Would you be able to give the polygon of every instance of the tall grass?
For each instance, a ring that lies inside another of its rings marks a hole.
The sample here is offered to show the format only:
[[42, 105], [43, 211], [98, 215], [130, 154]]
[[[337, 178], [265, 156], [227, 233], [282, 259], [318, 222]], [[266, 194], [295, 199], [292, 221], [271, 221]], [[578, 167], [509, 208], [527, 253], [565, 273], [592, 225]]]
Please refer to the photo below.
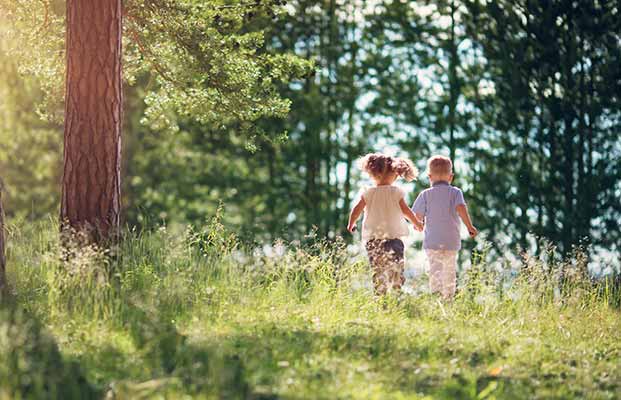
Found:
[[261, 248], [246, 248], [215, 219], [202, 229], [171, 230], [164, 228], [147, 232], [128, 231], [118, 247], [105, 250], [68, 243], [60, 247], [55, 222], [10, 227], [8, 277], [15, 295], [13, 305], [4, 305], [0, 317], [0, 398], [295, 398], [584, 398], [613, 398], [621, 396], [621, 316], [619, 309], [621, 294], [618, 277], [590, 278], [579, 255], [551, 267], [549, 254], [540, 257], [524, 256], [518, 275], [490, 267], [483, 252], [474, 256], [471, 267], [460, 275], [460, 288], [454, 301], [446, 303], [420, 289], [426, 282], [414, 280], [415, 295], [400, 294], [377, 298], [372, 292], [365, 258], [352, 256], [342, 241], [277, 242]]

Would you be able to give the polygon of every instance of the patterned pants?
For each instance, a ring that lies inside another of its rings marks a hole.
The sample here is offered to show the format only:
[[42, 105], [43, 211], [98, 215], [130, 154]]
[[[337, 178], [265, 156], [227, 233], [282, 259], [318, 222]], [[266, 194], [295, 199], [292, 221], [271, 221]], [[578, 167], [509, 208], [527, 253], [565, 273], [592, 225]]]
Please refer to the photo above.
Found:
[[371, 239], [366, 244], [366, 248], [373, 271], [373, 281], [376, 293], [381, 295], [386, 293], [389, 289], [400, 290], [405, 281], [404, 272], [404, 245], [402, 241], [398, 239]]
[[454, 296], [456, 289], [456, 273], [457, 251], [451, 250], [440, 250], [426, 249], [426, 252], [429, 263], [429, 276], [430, 288], [432, 292], [441, 294], [446, 299], [452, 298]]

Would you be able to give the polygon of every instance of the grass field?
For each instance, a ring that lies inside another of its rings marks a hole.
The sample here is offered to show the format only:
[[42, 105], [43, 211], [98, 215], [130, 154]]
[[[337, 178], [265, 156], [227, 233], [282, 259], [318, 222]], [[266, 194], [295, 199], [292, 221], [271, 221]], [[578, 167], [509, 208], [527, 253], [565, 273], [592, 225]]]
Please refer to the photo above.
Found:
[[94, 249], [60, 249], [54, 224], [9, 228], [9, 277], [15, 297], [0, 310], [0, 399], [41, 398], [96, 398], [119, 399], [162, 398], [333, 399], [416, 399], [420, 398], [473, 399], [579, 398], [612, 399], [621, 397], [621, 335], [620, 290], [611, 280], [593, 282], [580, 273], [580, 260], [554, 265], [553, 271], [564, 270], [563, 285], [550, 269], [551, 261], [529, 258], [520, 274], [508, 280], [480, 263], [461, 276], [461, 290], [454, 302], [447, 304], [428, 294], [375, 297], [364, 283], [369, 273], [364, 262], [350, 260], [341, 244], [278, 245], [272, 254], [241, 252], [235, 238], [214, 222], [203, 231], [128, 233], [120, 248], [108, 255]]

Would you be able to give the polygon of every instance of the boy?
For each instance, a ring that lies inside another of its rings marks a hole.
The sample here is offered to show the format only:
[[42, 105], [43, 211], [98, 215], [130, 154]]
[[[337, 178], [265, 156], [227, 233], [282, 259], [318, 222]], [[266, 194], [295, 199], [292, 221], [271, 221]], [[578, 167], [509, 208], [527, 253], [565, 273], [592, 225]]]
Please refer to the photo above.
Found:
[[441, 294], [446, 300], [454, 297], [456, 286], [456, 268], [457, 254], [461, 246], [459, 217], [467, 227], [470, 236], [474, 238], [478, 232], [472, 223], [465, 203], [462, 191], [450, 184], [453, 178], [452, 163], [449, 158], [441, 156], [433, 156], [428, 160], [427, 169], [431, 187], [421, 192], [415, 201], [412, 210], [419, 219], [424, 221], [424, 236], [423, 245], [429, 262], [430, 286], [432, 292]]

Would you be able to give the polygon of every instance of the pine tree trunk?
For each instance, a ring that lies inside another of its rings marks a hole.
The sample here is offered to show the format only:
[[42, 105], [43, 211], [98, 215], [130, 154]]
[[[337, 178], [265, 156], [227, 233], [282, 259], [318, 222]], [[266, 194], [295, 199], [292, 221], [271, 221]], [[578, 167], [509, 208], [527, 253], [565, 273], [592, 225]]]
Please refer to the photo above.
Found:
[[0, 181], [0, 295], [5, 293], [7, 288], [6, 273], [6, 263], [5, 246], [4, 223], [4, 212], [2, 202], [2, 185]]
[[453, 163], [455, 162], [456, 145], [455, 141], [456, 119], [456, 112], [457, 100], [459, 93], [457, 71], [457, 66], [459, 62], [457, 50], [456, 35], [456, 23], [455, 19], [456, 9], [455, 1], [453, 0], [450, 5], [451, 13], [450, 51], [449, 66], [450, 103], [449, 104], [449, 156]]
[[269, 214], [268, 225], [268, 229], [271, 239], [273, 240], [277, 239], [277, 233], [278, 219], [276, 216], [276, 198], [275, 194], [277, 193], [276, 184], [276, 150], [273, 143], [266, 143], [266, 151], [268, 170], [268, 181], [271, 194], [267, 196], [266, 204]]
[[6, 267], [6, 260], [4, 246], [4, 210], [2, 207], [2, 188], [0, 185], [0, 295], [6, 287], [6, 275], [5, 271]]
[[67, 26], [66, 47], [67, 57], [64, 141], [64, 166], [62, 184], [61, 217], [64, 226], [79, 231], [86, 231], [91, 239], [98, 241], [115, 236], [118, 232], [120, 220], [120, 181], [122, 98], [121, 42], [122, 32], [122, 0], [67, 0]]
[[[577, 155], [578, 163], [577, 170], [578, 168], [577, 200], [576, 212], [577, 218], [576, 224], [577, 232], [576, 236], [579, 241], [588, 240], [591, 220], [587, 217], [587, 204], [594, 200], [593, 197], [594, 193], [589, 190], [586, 181], [585, 161], [586, 149], [586, 105], [585, 66], [581, 54], [579, 57], [579, 109], [578, 150]], [[580, 53], [584, 50], [583, 39], [579, 36], [579, 48]]]
[[[351, 205], [351, 175], [353, 164], [354, 150], [353, 146], [354, 126], [354, 119], [355, 105], [354, 101], [351, 101], [350, 109], [348, 111], [348, 126], [346, 148], [346, 169], [344, 187], [344, 197], [343, 210], [344, 220], [342, 225], [343, 229], [346, 225], [348, 216], [348, 210]], [[353, 86], [353, 80], [351, 85]], [[353, 87], [352, 90], [356, 90]]]
[[[331, 122], [331, 128], [329, 124], [327, 142], [328, 151], [327, 164], [328, 162], [327, 183], [329, 189], [334, 191], [331, 197], [333, 218], [325, 218], [326, 221], [325, 234], [332, 232], [337, 236], [340, 219], [339, 196], [341, 192], [339, 185], [339, 180], [336, 173], [337, 165], [340, 161], [340, 142], [337, 137], [337, 133], [340, 119], [339, 107], [337, 100], [339, 94], [338, 84], [329, 78], [330, 94], [329, 110]], [[339, 62], [339, 50], [338, 17], [337, 2], [334, 0], [330, 0], [329, 7], [329, 69], [334, 76], [338, 76], [339, 70], [338, 66]], [[330, 185], [332, 170], [335, 176], [333, 185]]]
[[[577, 155], [574, 142], [576, 133], [574, 128], [575, 114], [573, 106], [573, 99], [569, 100], [562, 99], [564, 129], [563, 132], [563, 143], [564, 161], [562, 169], [563, 173], [564, 210], [563, 214], [562, 235], [563, 253], [566, 255], [570, 253], [573, 245], [577, 244], [576, 235], [576, 210], [575, 203], [576, 197], [574, 188], [575, 184], [575, 159]], [[571, 66], [575, 65], [576, 60], [574, 40], [573, 36], [565, 38], [566, 42], [567, 51], [564, 70], [564, 82], [566, 92], [573, 96], [575, 92], [575, 85], [573, 73]], [[573, 33], [574, 29], [571, 12], [567, 18], [567, 31]]]
[[[351, 186], [353, 164], [354, 160], [354, 153], [356, 149], [354, 142], [355, 125], [354, 116], [356, 112], [357, 87], [356, 86], [356, 69], [359, 49], [355, 37], [355, 25], [353, 26], [350, 40], [351, 48], [351, 70], [349, 78], [349, 94], [348, 125], [345, 148], [346, 154], [346, 170], [344, 186], [344, 194], [343, 213], [344, 219], [342, 224], [342, 229], [346, 227], [351, 199], [352, 184]], [[343, 233], [347, 232], [343, 230]]]

